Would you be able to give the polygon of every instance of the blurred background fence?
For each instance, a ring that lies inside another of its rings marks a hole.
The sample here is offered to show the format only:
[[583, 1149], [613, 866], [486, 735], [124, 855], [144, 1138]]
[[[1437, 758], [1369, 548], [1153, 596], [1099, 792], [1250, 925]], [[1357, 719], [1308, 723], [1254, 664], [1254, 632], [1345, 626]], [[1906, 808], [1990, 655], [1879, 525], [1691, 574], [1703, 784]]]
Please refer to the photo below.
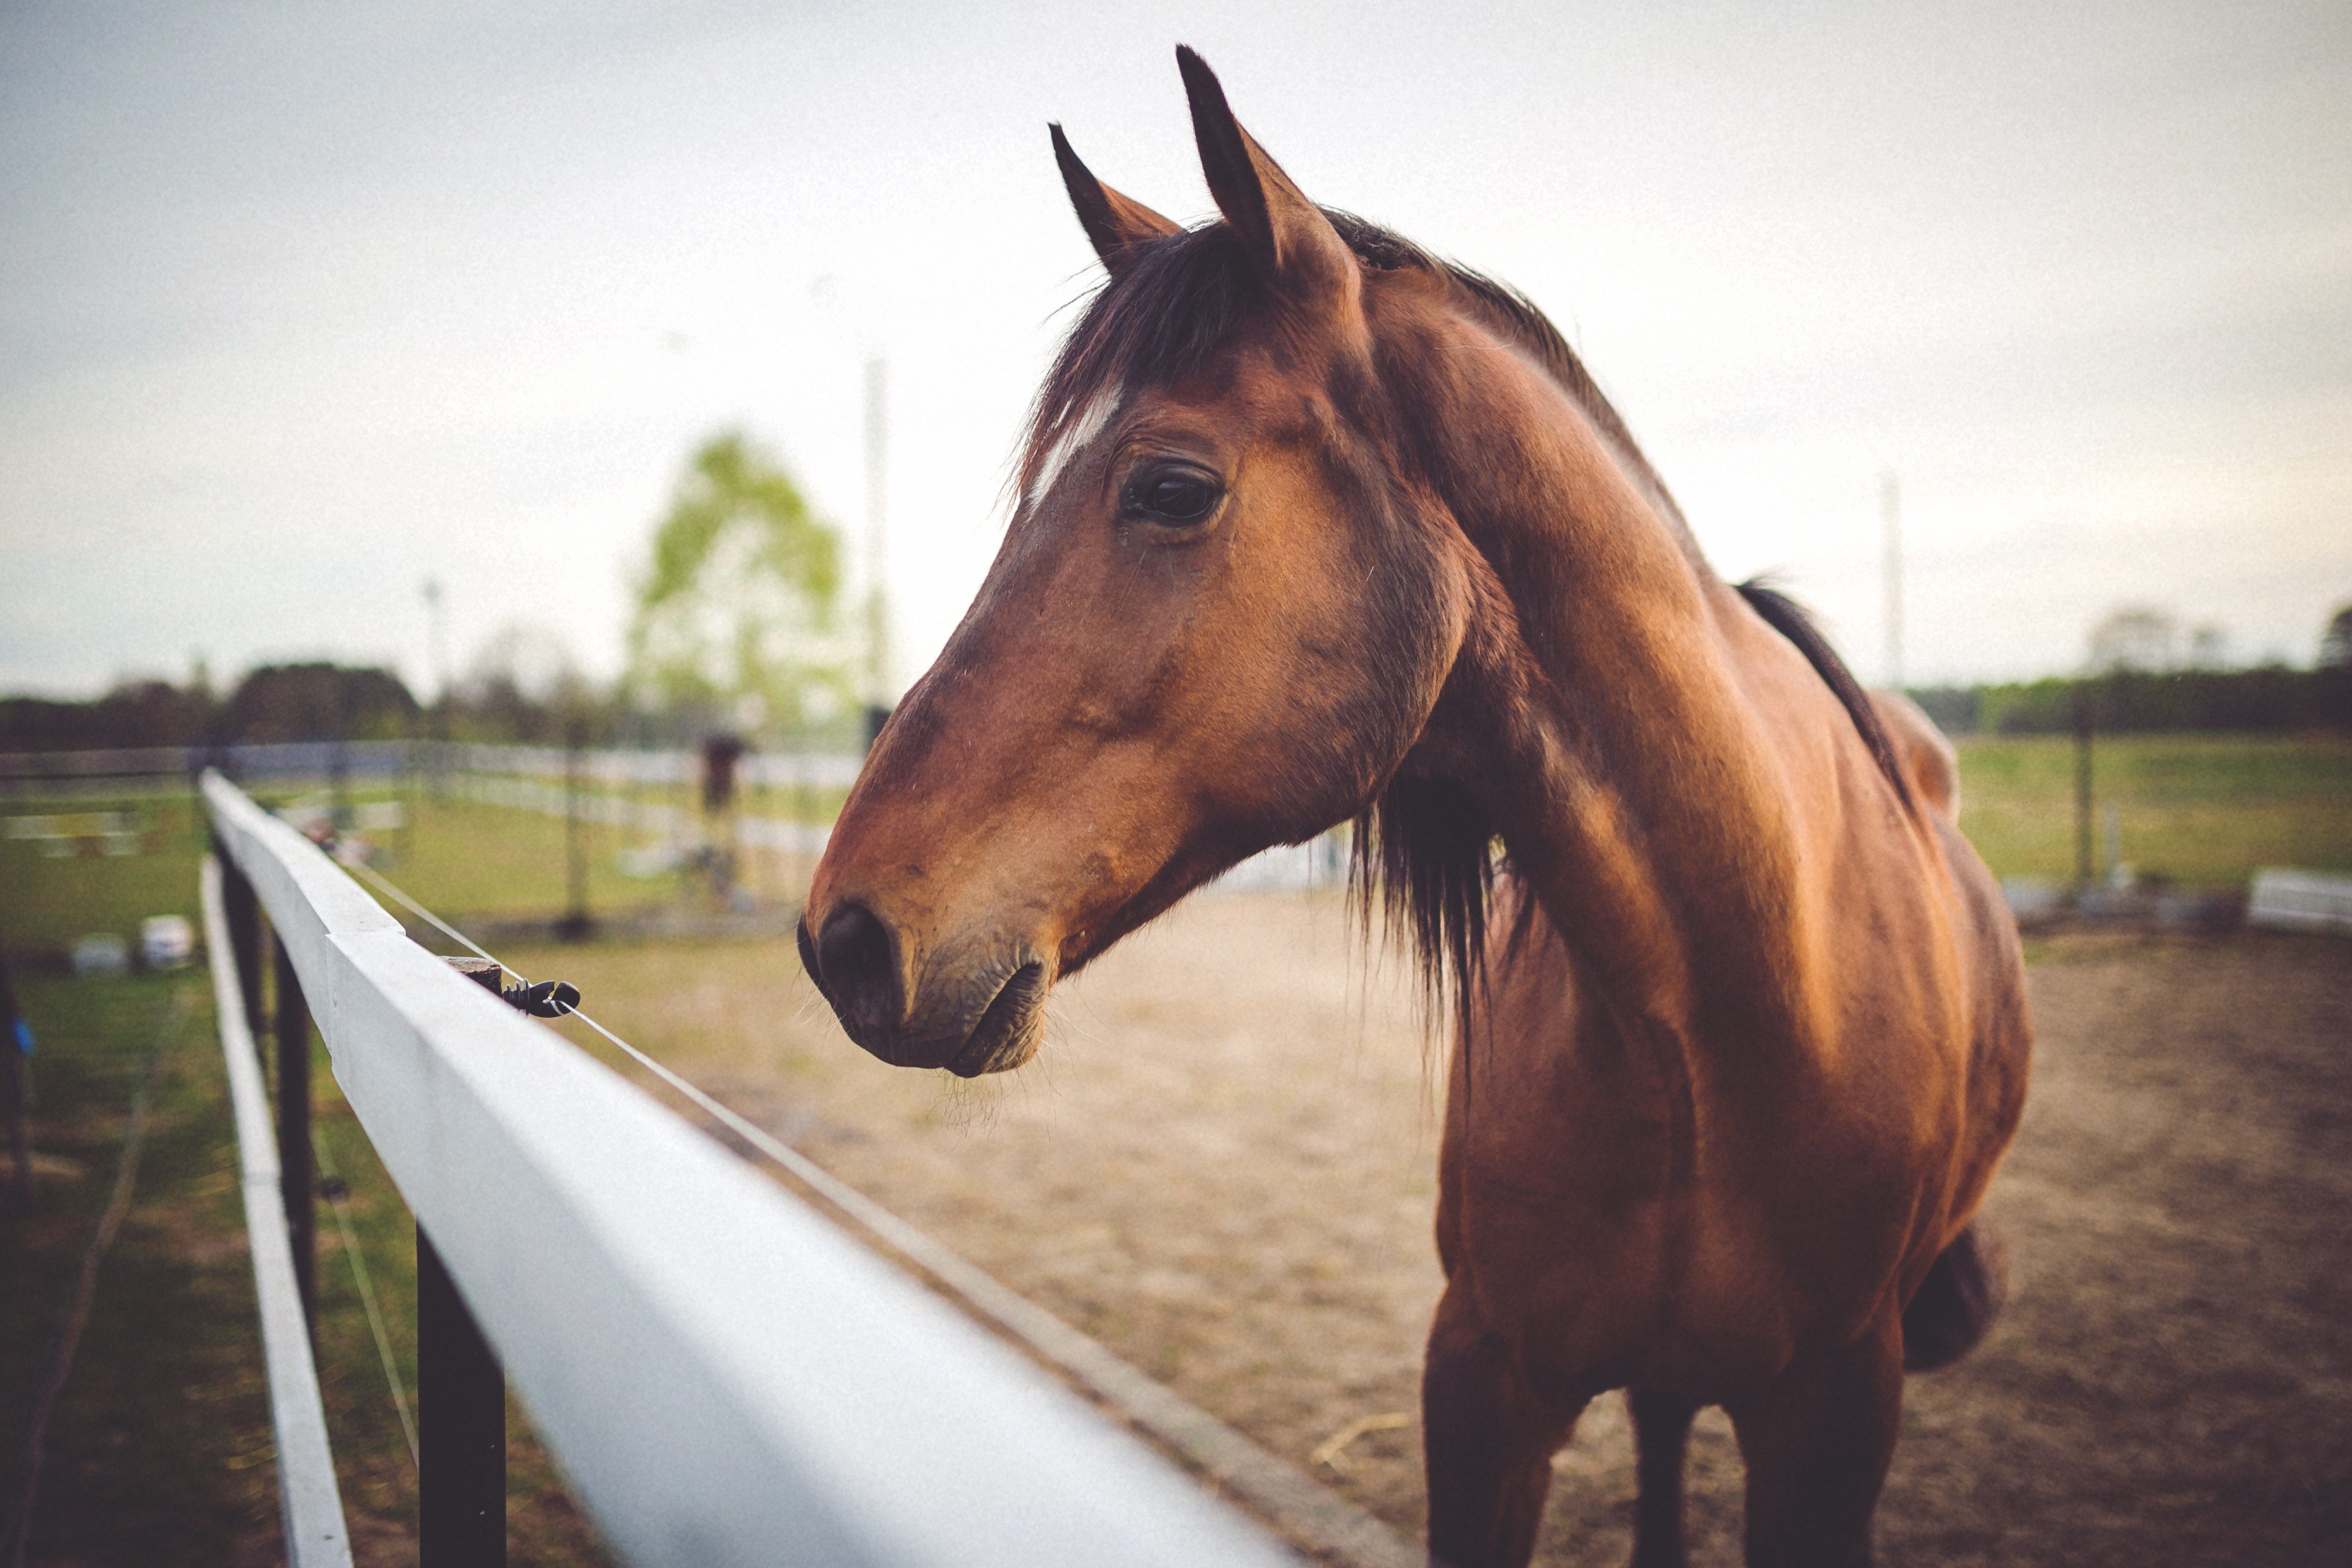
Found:
[[[362, 740], [0, 754], [0, 895], [11, 910], [7, 943], [19, 961], [38, 967], [128, 959], [136, 933], [110, 931], [125, 907], [194, 921], [184, 867], [201, 835], [192, 780], [214, 765], [345, 858], [391, 870], [430, 905], [504, 939], [768, 935], [790, 930], [809, 875], [863, 759], [845, 746], [748, 752], [733, 763], [725, 789], [711, 788], [711, 761], [699, 750]], [[2087, 794], [2083, 742], [2065, 733], [1960, 736], [1963, 826], [2027, 919], [2078, 912], [2153, 915], [2160, 900], [2185, 919], [2227, 921], [2262, 867], [2352, 873], [2352, 736], [2317, 729], [2298, 733], [2101, 732], [2091, 738]], [[1225, 889], [1336, 888], [1346, 879], [1346, 832], [1265, 854], [1228, 874]]]

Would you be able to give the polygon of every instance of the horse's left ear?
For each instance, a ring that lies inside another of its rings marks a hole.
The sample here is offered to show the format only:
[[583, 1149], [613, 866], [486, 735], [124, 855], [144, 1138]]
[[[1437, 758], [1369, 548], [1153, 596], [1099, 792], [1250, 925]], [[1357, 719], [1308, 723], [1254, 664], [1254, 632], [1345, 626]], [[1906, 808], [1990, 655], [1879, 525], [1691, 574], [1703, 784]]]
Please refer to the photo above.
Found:
[[1076, 215], [1091, 243], [1108, 271], [1116, 275], [1149, 244], [1181, 230], [1180, 225], [1101, 183], [1076, 155], [1058, 122], [1049, 126], [1056, 161]]
[[1234, 117], [1219, 81], [1205, 61], [1187, 46], [1176, 48], [1207, 182], [1221, 214], [1267, 269], [1297, 286], [1353, 292], [1360, 275], [1352, 252], [1318, 205], [1308, 199]]

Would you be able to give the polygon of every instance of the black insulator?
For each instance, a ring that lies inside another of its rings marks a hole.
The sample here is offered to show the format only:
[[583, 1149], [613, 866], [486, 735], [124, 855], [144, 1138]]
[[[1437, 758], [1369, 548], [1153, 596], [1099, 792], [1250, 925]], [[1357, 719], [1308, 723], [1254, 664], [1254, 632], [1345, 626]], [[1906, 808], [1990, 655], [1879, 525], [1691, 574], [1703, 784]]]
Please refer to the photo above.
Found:
[[547, 1018], [562, 1016], [575, 1009], [582, 996], [578, 989], [570, 983], [550, 980], [525, 986], [520, 983], [505, 987], [501, 993], [502, 998], [510, 1005], [530, 1016]]

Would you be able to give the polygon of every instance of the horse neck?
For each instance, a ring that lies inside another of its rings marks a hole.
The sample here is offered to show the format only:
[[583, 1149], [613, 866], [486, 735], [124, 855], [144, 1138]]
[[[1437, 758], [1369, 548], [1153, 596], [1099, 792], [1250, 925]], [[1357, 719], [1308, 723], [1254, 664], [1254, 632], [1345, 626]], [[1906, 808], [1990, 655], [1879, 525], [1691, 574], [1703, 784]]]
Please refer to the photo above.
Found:
[[1495, 353], [1454, 356], [1465, 405], [1433, 410], [1434, 483], [1473, 547], [1474, 610], [1453, 696], [1433, 727], [1433, 755], [1481, 801], [1532, 891], [1621, 1025], [1691, 1039], [1736, 1014], [1743, 1037], [1805, 1034], [1807, 952], [1817, 945], [1799, 920], [1802, 825], [1774, 734], [1749, 695], [1736, 595], [1713, 576], [1644, 468], [1618, 453], [1582, 406], [1538, 364], [1501, 346]]

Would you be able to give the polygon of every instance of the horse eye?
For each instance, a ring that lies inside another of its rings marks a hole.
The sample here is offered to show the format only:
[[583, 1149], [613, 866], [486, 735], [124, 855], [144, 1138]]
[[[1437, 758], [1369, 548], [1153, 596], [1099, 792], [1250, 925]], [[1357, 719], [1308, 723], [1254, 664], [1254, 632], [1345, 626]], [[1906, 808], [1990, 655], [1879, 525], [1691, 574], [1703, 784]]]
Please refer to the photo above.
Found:
[[1222, 491], [1206, 477], [1190, 472], [1162, 472], [1144, 479], [1131, 489], [1128, 509], [1158, 522], [1181, 524], [1199, 521], [1213, 509]]

